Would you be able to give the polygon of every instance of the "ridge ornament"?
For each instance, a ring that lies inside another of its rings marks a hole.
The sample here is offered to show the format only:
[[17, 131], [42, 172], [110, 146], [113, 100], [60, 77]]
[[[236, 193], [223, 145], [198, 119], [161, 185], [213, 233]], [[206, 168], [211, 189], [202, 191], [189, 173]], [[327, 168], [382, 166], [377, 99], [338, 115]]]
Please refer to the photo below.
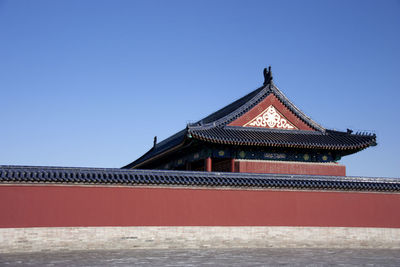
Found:
[[287, 129], [291, 130], [293, 129], [297, 129], [296, 127], [285, 118], [277, 111], [273, 105], [270, 105], [269, 107], [253, 119], [244, 125], [244, 127], [253, 127], [270, 128]]

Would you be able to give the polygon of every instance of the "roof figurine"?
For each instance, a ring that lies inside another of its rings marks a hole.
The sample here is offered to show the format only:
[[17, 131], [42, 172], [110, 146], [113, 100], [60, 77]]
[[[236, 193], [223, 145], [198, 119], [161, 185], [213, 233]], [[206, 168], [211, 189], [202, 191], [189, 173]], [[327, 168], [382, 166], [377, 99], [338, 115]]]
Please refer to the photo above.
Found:
[[269, 66], [267, 71], [267, 68], [264, 68], [263, 72], [264, 76], [264, 85], [270, 84], [273, 79], [271, 70], [271, 66]]
[[[336, 163], [341, 157], [355, 153], [368, 147], [376, 145], [376, 134], [355, 134], [351, 131], [337, 131], [324, 128], [305, 114], [284, 95], [272, 81], [271, 66], [268, 70], [264, 69], [264, 84], [248, 94], [195, 123], [188, 124], [186, 128], [159, 143], [142, 156], [122, 168], [194, 170], [230, 171], [234, 172], [241, 171], [236, 167], [246, 161], [269, 162], [274, 161], [285, 162]], [[265, 172], [265, 166], [258, 171]], [[204, 166], [213, 162], [212, 166]]]

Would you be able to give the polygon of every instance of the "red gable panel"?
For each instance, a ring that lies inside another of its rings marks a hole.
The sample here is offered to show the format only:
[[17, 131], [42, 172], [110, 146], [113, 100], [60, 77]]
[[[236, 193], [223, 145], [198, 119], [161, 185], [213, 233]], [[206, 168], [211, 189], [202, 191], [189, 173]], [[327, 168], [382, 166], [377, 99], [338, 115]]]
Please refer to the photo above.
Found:
[[314, 130], [295, 115], [286, 107], [282, 104], [276, 96], [271, 94], [249, 111], [240, 117], [227, 125], [232, 126], [254, 127], [284, 129], [292, 130], [296, 129], [303, 130]]

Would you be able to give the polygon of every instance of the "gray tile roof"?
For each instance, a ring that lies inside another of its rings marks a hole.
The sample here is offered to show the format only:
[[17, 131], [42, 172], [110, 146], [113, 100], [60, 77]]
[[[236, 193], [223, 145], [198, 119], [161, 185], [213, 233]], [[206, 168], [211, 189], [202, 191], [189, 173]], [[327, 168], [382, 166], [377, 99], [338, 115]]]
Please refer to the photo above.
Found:
[[333, 176], [301, 175], [265, 174], [208, 172], [180, 171], [144, 170], [132, 170], [105, 168], [74, 168], [58, 167], [0, 166], [0, 184], [63, 184], [68, 185], [75, 184], [104, 185], [149, 186], [172, 186], [195, 187], [207, 187], [252, 188], [289, 189], [320, 190], [372, 191], [400, 192], [400, 179], [396, 178], [341, 177]]
[[190, 135], [194, 138], [212, 143], [237, 145], [260, 146], [283, 147], [289, 147], [315, 149], [344, 150], [359, 150], [374, 144], [377, 136], [369, 134], [349, 134], [344, 132], [340, 132], [327, 130], [325, 132], [313, 131], [285, 130], [272, 130], [270, 131], [258, 128], [242, 127], [227, 127], [218, 127], [207, 129], [189, 129]]

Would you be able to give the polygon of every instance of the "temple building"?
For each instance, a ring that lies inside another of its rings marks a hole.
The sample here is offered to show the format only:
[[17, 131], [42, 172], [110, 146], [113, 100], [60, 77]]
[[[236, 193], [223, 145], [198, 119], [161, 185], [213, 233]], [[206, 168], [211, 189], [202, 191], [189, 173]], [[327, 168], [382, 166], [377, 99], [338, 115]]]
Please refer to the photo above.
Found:
[[161, 142], [157, 143], [156, 137], [153, 146], [146, 154], [122, 168], [132, 169], [190, 170], [195, 171], [240, 172], [294, 174], [346, 176], [345, 166], [337, 163], [342, 157], [376, 145], [376, 134], [354, 133], [349, 129], [345, 132], [326, 129], [314, 121], [291, 102], [274, 84], [270, 67], [264, 70], [264, 83], [261, 87], [193, 124], [189, 124], [182, 130]]

